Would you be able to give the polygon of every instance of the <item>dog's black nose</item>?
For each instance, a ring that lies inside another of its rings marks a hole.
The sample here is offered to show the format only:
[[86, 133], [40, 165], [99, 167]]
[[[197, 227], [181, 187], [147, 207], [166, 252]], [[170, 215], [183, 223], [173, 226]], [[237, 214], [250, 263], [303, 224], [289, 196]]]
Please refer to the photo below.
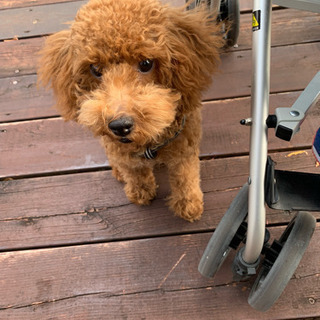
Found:
[[126, 136], [132, 131], [134, 122], [133, 123], [133, 119], [130, 117], [122, 117], [112, 121], [108, 124], [109, 129], [116, 135], [122, 137]]

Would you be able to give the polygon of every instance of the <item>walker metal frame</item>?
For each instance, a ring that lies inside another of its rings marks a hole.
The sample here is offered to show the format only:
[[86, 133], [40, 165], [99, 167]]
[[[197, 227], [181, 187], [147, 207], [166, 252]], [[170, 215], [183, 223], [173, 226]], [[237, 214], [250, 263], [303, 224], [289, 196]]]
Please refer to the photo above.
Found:
[[[275, 128], [276, 137], [289, 141], [298, 132], [308, 110], [316, 103], [320, 96], [320, 72], [318, 72], [291, 108], [277, 108], [275, 115], [269, 115], [270, 70], [271, 28], [272, 0], [253, 0], [252, 25], [252, 72], [251, 117], [240, 122], [251, 127], [250, 142], [250, 167], [248, 180], [232, 203], [210, 240], [199, 264], [199, 272], [205, 276], [212, 277], [220, 267], [231, 248], [236, 249], [242, 241], [246, 244], [237, 252], [233, 265], [233, 270], [237, 277], [247, 277], [255, 274], [260, 264], [261, 254], [265, 255], [263, 266], [249, 297], [249, 304], [258, 310], [265, 311], [269, 309], [281, 294], [299, 263], [314, 231], [316, 221], [309, 212], [298, 213], [289, 225], [279, 240], [269, 246], [268, 241], [269, 235], [266, 231], [266, 204], [273, 208], [284, 210], [295, 210], [320, 211], [320, 198], [317, 192], [320, 188], [320, 175], [276, 170], [274, 162], [268, 156], [268, 128]], [[281, 5], [320, 13], [320, 2], [315, 0], [275, 0], [274, 2]], [[295, 247], [294, 241], [301, 239], [301, 248]], [[301, 182], [303, 177], [303, 187]]]

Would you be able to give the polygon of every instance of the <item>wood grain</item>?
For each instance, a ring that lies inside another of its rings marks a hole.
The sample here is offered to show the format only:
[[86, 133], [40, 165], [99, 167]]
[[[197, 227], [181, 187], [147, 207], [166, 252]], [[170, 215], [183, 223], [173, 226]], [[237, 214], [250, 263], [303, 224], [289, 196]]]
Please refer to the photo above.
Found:
[[66, 123], [60, 119], [49, 119], [36, 121], [6, 124], [1, 125], [0, 133], [2, 138], [0, 142], [0, 147], [2, 151], [6, 156], [0, 160], [0, 176], [4, 177], [9, 169], [13, 174], [13, 170], [18, 174], [32, 174], [36, 172], [57, 172], [63, 170], [76, 170], [80, 168], [92, 168], [105, 167], [108, 163], [102, 147], [97, 139], [93, 138], [92, 134], [75, 123]]
[[[34, 2], [34, 4], [46, 3], [48, 5], [42, 5], [28, 6], [32, 5], [32, 1], [28, 1], [20, 8], [16, 8], [23, 2], [19, 1], [13, 1], [10, 10], [0, 10], [0, 40], [28, 38], [53, 33], [67, 28], [69, 24], [73, 21], [77, 12], [80, 7], [88, 2], [88, 0], [76, 1], [41, 1], [39, 2]], [[185, 4], [183, 0], [162, 1], [176, 6]], [[2, 9], [8, 1], [2, 0]]]
[[[273, 12], [272, 21], [272, 46], [280, 46], [319, 41], [320, 35], [320, 18], [318, 14], [301, 11], [298, 16], [296, 10], [279, 10]], [[31, 38], [12, 41], [0, 42], [0, 58], [2, 62], [0, 66], [0, 77], [11, 77], [19, 75], [31, 74], [36, 72], [37, 54], [44, 42], [44, 38]], [[252, 37], [251, 22], [252, 18], [250, 14], [242, 14], [240, 22], [240, 31], [238, 43], [238, 47], [230, 49], [232, 51], [247, 50], [251, 48]]]
[[[162, 168], [156, 171], [157, 182], [159, 186], [157, 198], [153, 202], [151, 206], [141, 207], [131, 204], [127, 199], [123, 190], [123, 185], [113, 178], [110, 171], [106, 171], [28, 179], [0, 181], [0, 212], [3, 212], [0, 221], [0, 250], [6, 250], [57, 245], [87, 243], [116, 240], [127, 238], [143, 238], [154, 236], [204, 231], [216, 227], [242, 185], [247, 181], [250, 158], [246, 156], [204, 161], [201, 162], [202, 189], [204, 193], [205, 211], [202, 218], [199, 222], [191, 224], [173, 216], [165, 204], [165, 199], [170, 191], [166, 170]], [[293, 152], [279, 153], [272, 155], [277, 164], [277, 169], [287, 169], [305, 172], [318, 173], [311, 150], [307, 149], [297, 153]], [[285, 223], [291, 220], [293, 214], [268, 209], [268, 224]], [[315, 217], [320, 218], [320, 212], [315, 212]]]
[[[81, 0], [0, 0], [0, 9], [18, 8], [34, 6], [47, 5], [53, 5], [61, 3], [70, 2], [85, 2]], [[184, 0], [159, 0], [162, 2], [171, 4], [175, 6], [181, 6], [185, 4]], [[248, 2], [251, 0], [244, 0], [245, 3], [243, 4], [244, 8], [248, 8]]]
[[23, 38], [49, 34], [58, 31], [68, 28], [69, 23], [74, 19], [77, 10], [88, 1], [78, 1], [76, 2], [70, 2], [58, 3], [54, 5], [49, 5], [20, 8], [15, 8], [8, 10], [0, 10], [0, 40]]
[[[76, 319], [80, 320], [128, 318], [133, 319], [211, 319], [213, 315], [218, 319], [232, 318], [243, 319], [282, 319], [290, 317], [311, 316], [318, 314], [319, 309], [320, 287], [319, 279], [320, 267], [318, 263], [320, 232], [319, 226], [294, 277], [283, 294], [271, 310], [265, 313], [256, 312], [247, 305], [246, 301], [252, 282], [233, 282], [228, 264], [224, 265], [214, 280], [205, 279], [197, 272], [197, 264], [210, 237], [210, 233], [91, 245], [29, 251], [0, 253], [0, 260], [2, 270], [0, 278], [3, 287], [12, 287], [9, 291], [0, 290], [0, 317], [7, 319], [51, 319], [54, 311], [54, 319]], [[272, 228], [272, 234], [278, 236], [284, 228]]]
[[71, 1], [75, 2], [78, 0], [0, 0], [0, 9], [4, 9], [17, 8], [34, 6], [43, 5], [54, 4], [58, 3], [71, 2]]
[[[271, 47], [290, 45], [319, 41], [320, 33], [320, 14], [303, 11], [299, 11], [291, 9], [287, 9], [283, 10], [277, 10], [272, 12], [271, 39]], [[238, 47], [230, 50], [242, 50], [252, 48], [252, 14], [240, 14], [240, 29], [238, 43]]]
[[28, 39], [15, 40], [11, 41], [0, 42], [0, 57], [1, 61], [0, 72], [0, 78], [14, 77], [26, 75], [31, 74], [35, 74], [37, 70], [38, 60], [38, 55], [40, 50], [44, 44], [45, 38], [32, 38]]
[[[251, 14], [241, 14], [241, 30], [238, 48], [233, 48], [222, 55], [221, 71], [214, 79], [213, 85], [204, 96], [203, 119], [204, 134], [202, 143], [201, 182], [204, 193], [205, 211], [201, 221], [192, 224], [175, 217], [165, 204], [169, 189], [167, 173], [164, 168], [157, 168], [158, 195], [149, 207], [139, 207], [128, 202], [123, 191], [123, 185], [112, 177], [106, 157], [97, 140], [87, 131], [74, 124], [63, 122], [52, 107], [54, 100], [51, 92], [36, 88], [36, 74], [37, 52], [43, 44], [43, 37], [0, 42], [0, 251], [0, 319], [66, 320], [151, 319], [188, 320], [225, 319], [254, 320], [320, 318], [320, 269], [319, 258], [320, 222], [304, 257], [285, 291], [273, 308], [266, 313], [258, 313], [248, 306], [247, 299], [253, 281], [234, 282], [230, 271], [233, 255], [229, 256], [214, 280], [202, 278], [196, 269], [203, 251], [220, 220], [240, 188], [248, 179], [249, 157], [249, 128], [240, 126], [238, 120], [250, 116], [251, 54]], [[319, 15], [292, 10], [277, 10], [273, 12], [272, 35], [272, 61], [270, 109], [290, 106], [319, 68], [320, 36]], [[0, 0], [0, 33], [10, 37], [18, 30], [23, 37], [38, 36], [68, 27], [62, 23], [73, 19], [79, 1], [59, 0]], [[290, 144], [273, 138], [273, 130], [269, 131], [269, 148], [278, 169], [320, 173], [310, 149], [315, 131], [320, 125], [319, 103], [309, 114], [300, 132]], [[272, 237], [278, 237], [295, 214], [267, 209], [267, 221]], [[253, 0], [240, 0], [241, 9], [250, 12]], [[314, 212], [319, 222], [320, 212]]]
[[[279, 47], [271, 48], [270, 92], [275, 92], [294, 91], [304, 89], [316, 73], [320, 66], [319, 56], [320, 50], [320, 44], [318, 42], [310, 44]], [[242, 51], [240, 52], [232, 52], [223, 54], [221, 58], [222, 63], [220, 68], [221, 72], [213, 76], [213, 82], [208, 91], [204, 93], [203, 98], [205, 100], [246, 96], [250, 95], [251, 91], [251, 51]]]
[[[24, 175], [31, 175], [65, 171], [84, 170], [96, 168], [103, 168], [108, 166], [108, 161], [98, 140], [86, 129], [72, 122], [66, 122], [58, 118], [33, 121], [28, 121], [0, 124], [0, 147], [2, 154], [0, 161], [0, 178]], [[201, 156], [224, 157], [230, 155], [236, 155], [248, 153], [249, 149], [249, 139], [250, 129], [239, 124], [240, 119], [250, 116], [250, 98], [241, 98], [229, 100], [217, 101], [204, 104], [203, 113], [203, 136], [201, 146]], [[316, 131], [320, 124], [319, 107], [312, 110], [301, 128], [300, 132], [289, 143], [274, 137], [273, 128], [270, 132], [269, 150], [289, 149], [301, 147], [307, 147], [311, 145]], [[271, 96], [272, 113], [275, 107], [289, 107], [297, 97], [299, 93], [290, 93], [286, 94], [279, 94]]]
[[[18, 8], [32, 6], [44, 5], [60, 3], [74, 1], [72, 2], [80, 1], [78, 0], [0, 0], [0, 9]], [[239, 1], [240, 10], [241, 12], [250, 10], [252, 7], [252, 1], [250, 0], [243, 0]], [[183, 0], [159, 0], [164, 3], [168, 3], [172, 4], [176, 6], [180, 6], [184, 5], [185, 1]]]
[[54, 102], [53, 95], [51, 91], [40, 88], [37, 87], [37, 79], [35, 75], [28, 76], [13, 77], [0, 79], [0, 94], [1, 98], [0, 103], [0, 122], [14, 121], [46, 117], [57, 116], [57, 111], [53, 108]]
[[[54, 114], [52, 107], [54, 103], [52, 93], [38, 88], [36, 84], [37, 80], [35, 75], [16, 77], [0, 79], [0, 94], [2, 98], [0, 101], [0, 122], [51, 116]], [[312, 43], [301, 45], [278, 47], [272, 49], [271, 88], [271, 92], [278, 92], [295, 91], [304, 89], [311, 80], [319, 67], [319, 63], [318, 52], [320, 52], [320, 43]], [[245, 96], [249, 96], [251, 92], [251, 51], [241, 51], [239, 52], [232, 52], [223, 54], [220, 68], [220, 72], [213, 77], [213, 84], [203, 95], [203, 100], [222, 99]]]

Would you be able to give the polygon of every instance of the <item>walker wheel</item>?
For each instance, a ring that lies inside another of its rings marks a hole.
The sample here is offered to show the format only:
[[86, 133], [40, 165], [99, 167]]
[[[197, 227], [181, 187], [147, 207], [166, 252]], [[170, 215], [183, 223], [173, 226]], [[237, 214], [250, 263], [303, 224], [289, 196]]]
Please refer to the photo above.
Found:
[[209, 277], [213, 277], [219, 269], [227, 256], [231, 249], [231, 243], [242, 223], [246, 218], [248, 211], [248, 184], [245, 184], [241, 189], [233, 201], [214, 232], [205, 250], [198, 267], [199, 272], [204, 276]]
[[225, 35], [224, 37], [226, 41], [226, 46], [230, 47], [236, 45], [238, 40], [240, 25], [240, 17], [239, 0], [195, 0], [189, 4], [187, 8], [189, 11], [201, 5], [205, 4], [209, 12], [215, 13], [219, 13], [218, 17], [218, 21], [222, 23], [223, 30], [222, 30]]
[[220, 7], [220, 12], [219, 16], [221, 23], [222, 21], [225, 25], [226, 33], [225, 37], [227, 46], [231, 47], [237, 44], [238, 36], [239, 36], [240, 22], [240, 17], [239, 0], [221, 0]]
[[314, 217], [308, 212], [299, 212], [296, 216], [290, 223], [278, 241], [275, 241], [280, 252], [273, 263], [264, 263], [258, 276], [253, 286], [248, 299], [249, 304], [254, 308], [260, 311], [267, 311], [274, 303], [278, 299], [293, 275], [301, 260], [303, 255], [306, 250], [315, 229], [316, 221]]

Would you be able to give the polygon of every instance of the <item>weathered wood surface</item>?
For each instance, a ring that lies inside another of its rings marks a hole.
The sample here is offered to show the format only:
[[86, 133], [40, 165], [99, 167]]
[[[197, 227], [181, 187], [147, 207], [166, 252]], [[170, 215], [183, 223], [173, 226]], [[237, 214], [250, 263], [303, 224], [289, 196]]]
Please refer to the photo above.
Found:
[[[280, 92], [296, 90], [300, 90], [308, 84], [316, 73], [319, 67], [319, 61], [320, 43], [312, 43], [312, 44], [277, 47], [271, 48], [271, 69], [270, 92]], [[203, 96], [204, 100], [224, 98], [230, 98], [250, 95], [251, 91], [251, 51], [242, 51], [240, 52], [231, 52], [223, 55], [220, 75], [219, 73], [213, 77], [213, 83], [210, 88]]]
[[[307, 46], [291, 46], [297, 43], [319, 41], [320, 33], [320, 16], [313, 13], [304, 13], [297, 15], [295, 10], [280, 10], [273, 13], [273, 45], [282, 47], [272, 49], [271, 92], [280, 92], [292, 90], [300, 90], [306, 86], [319, 67], [319, 59], [316, 53], [320, 51], [318, 43], [311, 43]], [[6, 79], [0, 79], [0, 122], [51, 116], [55, 113], [52, 107], [54, 103], [51, 92], [47, 92], [42, 89], [37, 88], [35, 75], [21, 76], [35, 73], [38, 58], [37, 54], [43, 43], [43, 38], [34, 38], [0, 43], [0, 57], [2, 62], [0, 68], [0, 77], [6, 77]], [[222, 57], [222, 61], [219, 74], [214, 77], [213, 85], [204, 95], [205, 100], [217, 99], [229, 97], [246, 96], [250, 94], [251, 74], [251, 51], [247, 51], [251, 44], [251, 34], [250, 13], [242, 16], [239, 49], [244, 51], [224, 53]], [[58, 31], [55, 26], [50, 32]], [[298, 29], [305, 31], [297, 33]]]
[[26, 75], [31, 74], [35, 74], [37, 69], [38, 58], [38, 54], [42, 47], [43, 47], [45, 38], [32, 38], [28, 39], [25, 39], [0, 42], [0, 57], [1, 61], [0, 72], [0, 77], [3, 78], [14, 77]]
[[35, 6], [44, 5], [60, 3], [69, 2], [75, 2], [80, 0], [0, 0], [0, 9], [4, 9], [17, 8]]
[[[20, 8], [34, 6], [48, 5], [52, 5], [69, 2], [75, 2], [75, 9], [76, 9], [87, 2], [89, 1], [87, 0], [0, 0], [0, 9], [16, 8]], [[176, 6], [183, 6], [185, 2], [184, 0], [160, 0], [161, 2], [170, 4]], [[249, 6], [249, 1], [251, 0], [246, 0], [242, 1], [244, 2], [241, 6], [242, 11], [243, 10], [247, 10]]]
[[[280, 46], [319, 41], [320, 35], [320, 18], [318, 14], [314, 13], [301, 11], [298, 16], [296, 10], [279, 10], [273, 12], [272, 19], [272, 46]], [[35, 59], [44, 42], [44, 38], [31, 38], [29, 39], [22, 39], [14, 41], [8, 41], [0, 43], [0, 58], [2, 62], [0, 66], [0, 77], [5, 77], [36, 73], [36, 67], [37, 59]], [[240, 31], [238, 43], [238, 47], [229, 50], [246, 50], [251, 48], [251, 14], [242, 14], [240, 22]], [[53, 28], [51, 32], [58, 31]]]
[[[74, 0], [0, 0], [0, 9], [17, 8], [33, 6], [44, 5], [60, 3], [69, 2], [82, 2], [84, 1]], [[238, 2], [240, 7], [241, 12], [245, 11], [249, 11], [252, 7], [252, 0], [242, 0]], [[162, 0], [163, 3], [168, 3], [177, 6], [182, 6], [187, 1], [181, 0]]]
[[[3, 40], [8, 39], [32, 37], [44, 34], [48, 34], [52, 33], [52, 30], [59, 31], [67, 28], [69, 23], [73, 20], [77, 10], [87, 1], [79, 1], [77, 2], [72, 2], [58, 3], [54, 5], [28, 7], [26, 8], [15, 8], [8, 10], [0, 10], [0, 39]], [[19, 21], [19, 23], [14, 23], [15, 21]]]
[[[0, 122], [17, 120], [27, 118], [47, 117], [53, 114], [53, 108], [54, 100], [51, 92], [37, 88], [37, 80], [35, 75], [28, 75], [24, 76], [18, 76], [0, 79]], [[310, 44], [280, 47], [272, 48], [271, 91], [276, 93], [281, 92], [302, 90], [311, 80], [316, 73], [320, 63], [319, 59], [320, 43], [312, 43]], [[213, 77], [213, 83], [209, 90], [203, 96], [204, 100], [232, 98], [245, 96], [249, 96], [251, 92], [251, 51], [246, 51], [226, 53], [222, 55], [222, 62], [220, 68], [220, 72]], [[299, 73], [299, 77], [295, 76]]]
[[[212, 230], [216, 227], [235, 196], [248, 177], [249, 161], [248, 156], [206, 161], [201, 161], [202, 189], [204, 193], [205, 211], [202, 218], [199, 222], [191, 224], [173, 216], [165, 205], [165, 198], [170, 193], [165, 169], [158, 170], [156, 175], [159, 186], [158, 194], [151, 206], [141, 207], [131, 204], [126, 198], [123, 191], [123, 185], [113, 178], [110, 171], [93, 172], [77, 174], [27, 179], [11, 180], [2, 182], [0, 192], [0, 211], [6, 214], [0, 220], [0, 250], [8, 250], [35, 247], [43, 247], [53, 245], [87, 243], [101, 241], [119, 240], [125, 238], [145, 238], [151, 236], [168, 235], [177, 232], [182, 233]], [[286, 170], [289, 165], [291, 170], [318, 173], [310, 149], [291, 152], [276, 153], [273, 157], [278, 169]], [[292, 214], [269, 210], [267, 218], [268, 224], [287, 223], [292, 219]], [[314, 213], [315, 217], [320, 218], [320, 212]], [[45, 198], [44, 194], [51, 195]]]
[[[211, 235], [210, 233], [178, 236], [82, 246], [4, 253], [0, 254], [1, 273], [0, 277], [2, 286], [11, 290], [0, 290], [0, 318], [5, 319], [91, 319], [226, 319], [284, 319], [292, 317], [300, 318], [319, 315], [320, 285], [320, 265], [317, 258], [320, 254], [319, 248], [316, 244], [320, 241], [320, 229], [318, 228], [302, 261], [285, 291], [271, 311], [264, 313], [256, 312], [246, 304], [246, 300], [251, 286], [250, 282], [233, 283], [229, 269], [225, 268], [213, 281], [201, 277], [197, 270], [197, 265], [205, 246]], [[273, 234], [278, 235], [284, 228], [272, 228]], [[229, 297], [232, 294], [232, 304]]]
[[[22, 175], [41, 174], [62, 171], [71, 171], [105, 167], [109, 164], [99, 141], [87, 130], [72, 122], [66, 123], [60, 118], [33, 121], [26, 121], [0, 124], [0, 148], [3, 152], [0, 161], [0, 178]], [[201, 156], [222, 156], [243, 154], [249, 152], [249, 139], [250, 129], [239, 124], [240, 120], [250, 116], [250, 98], [238, 98], [204, 103], [203, 114], [203, 137], [201, 145]], [[315, 133], [320, 124], [319, 113], [319, 107], [315, 107], [310, 113], [300, 131], [289, 143], [275, 137], [273, 129], [270, 130], [270, 136], [269, 147], [270, 151], [310, 147]], [[289, 107], [295, 100], [300, 93], [285, 93], [271, 96], [270, 103], [272, 107], [271, 112], [273, 112], [275, 107]]]
[[[35, 30], [36, 37], [0, 43], [0, 268], [0, 319], [37, 319], [41, 320], [66, 319], [86, 320], [115, 319], [287, 319], [320, 318], [320, 277], [319, 224], [307, 252], [285, 291], [273, 308], [266, 313], [258, 313], [246, 304], [252, 281], [234, 282], [230, 270], [231, 256], [213, 281], [202, 278], [196, 268], [209, 238], [241, 186], [247, 181], [249, 166], [249, 128], [239, 126], [239, 120], [250, 115], [251, 36], [251, 0], [241, 1], [241, 26], [239, 46], [222, 55], [221, 73], [214, 78], [214, 84], [204, 96], [203, 113], [203, 130], [201, 172], [205, 203], [205, 210], [202, 220], [191, 224], [174, 217], [164, 203], [169, 191], [166, 169], [160, 168], [155, 172], [159, 186], [157, 198], [147, 207], [139, 207], [130, 203], [124, 195], [123, 186], [112, 177], [106, 157], [98, 141], [87, 131], [74, 124], [64, 122], [52, 107], [54, 101], [51, 92], [36, 88], [36, 73], [37, 52], [43, 44], [42, 34], [55, 32], [61, 27], [58, 13], [56, 22]], [[271, 113], [277, 107], [286, 107], [291, 105], [319, 68], [320, 15], [289, 10], [277, 10], [273, 12], [271, 95]], [[320, 125], [319, 104], [310, 113], [299, 134], [289, 143], [276, 140], [271, 129], [269, 149], [279, 169], [320, 173], [310, 148], [315, 131]], [[52, 15], [61, 9], [79, 5], [80, 1], [52, 0], [0, 0], [0, 16], [11, 13], [50, 11]], [[268, 209], [267, 222], [273, 236], [279, 236], [294, 213], [285, 213]], [[25, 15], [26, 24], [13, 22], [22, 31], [33, 22]], [[75, 11], [70, 10], [65, 19], [73, 20]], [[6, 38], [11, 26], [5, 26]], [[320, 221], [320, 211], [313, 214]]]

